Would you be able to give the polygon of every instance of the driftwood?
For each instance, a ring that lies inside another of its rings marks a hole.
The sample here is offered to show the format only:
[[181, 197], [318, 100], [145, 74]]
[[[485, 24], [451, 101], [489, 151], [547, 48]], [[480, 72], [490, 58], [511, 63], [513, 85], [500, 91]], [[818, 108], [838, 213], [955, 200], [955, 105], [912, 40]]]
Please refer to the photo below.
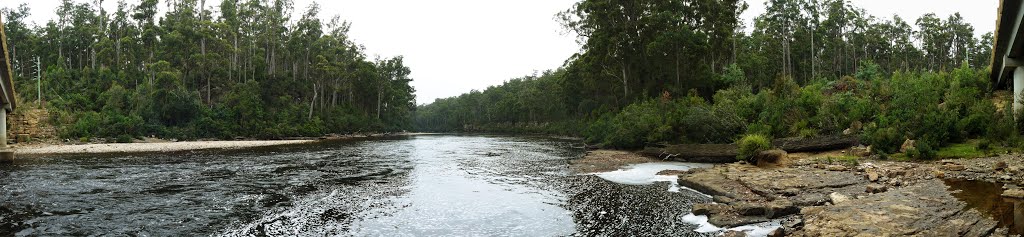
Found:
[[[681, 144], [677, 145], [666, 145], [662, 147], [648, 147], [639, 153], [643, 155], [668, 160], [688, 162], [709, 163], [728, 163], [735, 162], [738, 155], [738, 146], [735, 144]], [[801, 152], [827, 151], [848, 148], [859, 144], [859, 140], [853, 136], [822, 136], [824, 137], [806, 138], [789, 138], [775, 139], [772, 146], [790, 153]]]

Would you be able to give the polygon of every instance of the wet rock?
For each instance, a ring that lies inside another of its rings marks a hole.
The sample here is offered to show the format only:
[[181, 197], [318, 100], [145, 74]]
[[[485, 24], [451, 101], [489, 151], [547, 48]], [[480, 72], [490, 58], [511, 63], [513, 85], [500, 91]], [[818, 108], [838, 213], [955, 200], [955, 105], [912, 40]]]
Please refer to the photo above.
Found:
[[805, 236], [898, 236], [903, 235], [926, 236], [984, 236], [984, 233], [990, 233], [995, 227], [996, 223], [973, 209], [966, 208], [966, 204], [953, 197], [941, 181], [934, 179], [922, 181], [907, 187], [843, 202], [830, 206], [804, 207], [801, 211], [804, 221], [803, 231]]
[[745, 237], [747, 236], [746, 233], [740, 231], [730, 230], [722, 234], [722, 237]]
[[993, 166], [993, 170], [998, 171], [1002, 171], [1009, 167], [1005, 161], [997, 161]]
[[886, 186], [885, 185], [875, 184], [868, 184], [865, 191], [868, 193], [874, 194], [876, 193], [880, 193], [884, 192], [888, 190]]
[[665, 170], [657, 172], [656, 175], [678, 175], [685, 174], [689, 173], [687, 171], [675, 170]]
[[777, 228], [771, 232], [766, 236], [768, 237], [782, 237], [786, 236], [786, 233], [784, 228]]
[[874, 182], [878, 181], [879, 177], [878, 173], [873, 171], [869, 171], [865, 173], [869, 181]]
[[787, 200], [783, 199], [779, 199], [766, 204], [766, 217], [771, 218], [777, 218], [798, 213], [800, 209], [791, 202]]
[[734, 213], [724, 213], [726, 214], [712, 215], [709, 216], [708, 222], [716, 226], [726, 228], [730, 228], [745, 225], [770, 221], [771, 220], [762, 216], [746, 216], [738, 215]]
[[847, 167], [840, 165], [830, 165], [826, 166], [826, 169], [830, 171], [846, 171], [847, 169]]
[[727, 204], [732, 203], [736, 201], [735, 199], [724, 196], [713, 196], [713, 200], [714, 202]]
[[760, 152], [754, 156], [754, 160], [758, 167], [767, 167], [784, 166], [789, 163], [788, 157], [788, 153], [780, 149], [771, 150], [765, 151]]
[[752, 203], [741, 203], [733, 205], [737, 213], [744, 216], [759, 216], [767, 214], [767, 208], [763, 205]]
[[915, 147], [915, 140], [906, 139], [902, 145], [901, 144], [900, 152], [903, 153], [907, 152], [907, 150], [908, 150]]
[[850, 198], [848, 196], [834, 192], [828, 195], [832, 203], [835, 204], [839, 204], [850, 200]]
[[950, 171], [961, 171], [966, 170], [966, 167], [965, 166], [961, 164], [952, 163], [948, 163], [943, 165], [943, 169]]
[[1024, 190], [1017, 188], [1013, 188], [1015, 189], [1009, 189], [1004, 191], [1001, 195], [1003, 197], [1013, 198], [1024, 199]]

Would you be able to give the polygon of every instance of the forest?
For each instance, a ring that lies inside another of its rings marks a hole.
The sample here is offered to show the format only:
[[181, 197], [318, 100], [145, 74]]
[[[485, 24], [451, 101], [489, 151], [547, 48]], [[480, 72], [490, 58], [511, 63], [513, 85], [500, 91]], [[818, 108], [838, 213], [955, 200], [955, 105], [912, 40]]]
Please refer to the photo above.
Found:
[[993, 37], [991, 32], [976, 37], [975, 30], [959, 13], [946, 16], [927, 14], [909, 21], [896, 16], [876, 18], [846, 0], [767, 0], [765, 13], [755, 18], [752, 26], [745, 26], [738, 16], [749, 7], [741, 0], [677, 0], [655, 1], [583, 0], [556, 16], [564, 28], [579, 35], [580, 51], [567, 60], [563, 67], [514, 79], [495, 86], [418, 106], [414, 126], [423, 131], [497, 132], [547, 133], [580, 136], [591, 144], [617, 148], [634, 148], [663, 143], [731, 143], [752, 135], [774, 138], [853, 134], [883, 155], [897, 152], [906, 139], [919, 140], [910, 158], [932, 158], [938, 147], [968, 140], [983, 144], [1022, 145], [1013, 115], [1003, 109], [1010, 107], [1007, 96], [996, 96], [988, 77]]
[[319, 6], [315, 3], [297, 13], [292, 0], [223, 0], [215, 3], [204, 0], [142, 0], [134, 4], [120, 0], [114, 13], [102, 8], [102, 0], [85, 3], [61, 0], [55, 18], [39, 26], [26, 21], [31, 9], [25, 4], [0, 10], [9, 42], [15, 85], [24, 108], [47, 108], [62, 138], [72, 139], [113, 138], [121, 142], [143, 137], [156, 137], [174, 139], [227, 138], [279, 138], [295, 136], [318, 136], [330, 133], [379, 132], [410, 130], [415, 101], [409, 70], [401, 56], [389, 58], [368, 58], [362, 47], [347, 36], [351, 24], [335, 17], [327, 21], [321, 20]]

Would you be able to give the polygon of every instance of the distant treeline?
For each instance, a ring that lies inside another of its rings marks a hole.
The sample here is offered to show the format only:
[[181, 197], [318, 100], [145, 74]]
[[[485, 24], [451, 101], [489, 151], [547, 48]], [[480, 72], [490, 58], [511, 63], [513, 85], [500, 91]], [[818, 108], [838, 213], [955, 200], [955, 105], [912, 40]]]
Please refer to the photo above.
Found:
[[408, 70], [401, 57], [368, 60], [362, 47], [348, 39], [349, 23], [335, 19], [325, 22], [319, 19], [319, 6], [314, 3], [297, 19], [291, 19], [294, 9], [292, 0], [222, 0], [215, 6], [205, 0], [141, 1], [136, 6], [120, 0], [116, 12], [108, 12], [99, 6], [100, 1], [85, 3], [63, 0], [55, 11], [57, 17], [40, 26], [26, 23], [30, 10], [26, 3], [15, 9], [2, 9], [5, 30], [9, 40], [17, 89], [26, 108], [37, 101], [36, 67], [41, 64], [41, 96], [62, 136], [67, 138], [116, 137], [120, 140], [152, 135], [171, 138], [202, 138], [314, 136], [329, 133], [410, 129], [415, 103]]
[[[417, 107], [416, 126], [419, 130], [462, 131], [468, 129], [510, 131], [528, 127], [528, 131], [582, 135], [592, 142], [618, 147], [633, 147], [662, 142], [732, 142], [743, 133], [758, 133], [777, 137], [837, 134], [851, 127], [864, 129], [856, 134], [876, 136], [867, 138], [892, 153], [891, 146], [906, 139], [924, 139], [930, 146], [988, 134], [991, 128], [1006, 116], [986, 102], [991, 88], [985, 76], [991, 55], [992, 32], [975, 39], [974, 29], [958, 13], [944, 18], [929, 13], [910, 23], [896, 16], [884, 19], [871, 16], [844, 0], [768, 0], [766, 13], [755, 18], [752, 30], [742, 28], [739, 16], [748, 7], [740, 0], [711, 1], [693, 0], [646, 1], [584, 0], [558, 15], [565, 28], [580, 35], [581, 51], [569, 59], [563, 68], [509, 81], [501, 85]], [[961, 121], [975, 113], [985, 112], [985, 118]], [[1006, 141], [1008, 135], [995, 136]]]

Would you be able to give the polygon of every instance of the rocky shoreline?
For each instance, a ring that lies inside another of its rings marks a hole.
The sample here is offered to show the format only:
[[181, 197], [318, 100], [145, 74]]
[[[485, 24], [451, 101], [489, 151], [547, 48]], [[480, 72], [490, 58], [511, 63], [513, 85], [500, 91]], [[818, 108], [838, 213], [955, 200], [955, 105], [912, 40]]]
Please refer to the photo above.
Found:
[[[857, 160], [845, 160], [814, 156], [791, 160], [780, 165], [759, 167], [745, 162], [719, 164], [709, 168], [700, 168], [678, 173], [679, 184], [712, 196], [713, 202], [694, 205], [692, 211], [695, 215], [706, 215], [710, 223], [720, 227], [732, 227], [769, 221], [781, 221], [782, 227], [772, 236], [882, 236], [903, 235], [926, 236], [1007, 236], [1011, 233], [1005, 224], [954, 196], [965, 194], [948, 186], [946, 182], [950, 180], [970, 180], [1001, 183], [1004, 197], [1024, 198], [1024, 161], [1020, 155], [1003, 155], [990, 158], [946, 160], [922, 163], [871, 160], [864, 158]], [[607, 151], [597, 151], [590, 154], [608, 154]]]

